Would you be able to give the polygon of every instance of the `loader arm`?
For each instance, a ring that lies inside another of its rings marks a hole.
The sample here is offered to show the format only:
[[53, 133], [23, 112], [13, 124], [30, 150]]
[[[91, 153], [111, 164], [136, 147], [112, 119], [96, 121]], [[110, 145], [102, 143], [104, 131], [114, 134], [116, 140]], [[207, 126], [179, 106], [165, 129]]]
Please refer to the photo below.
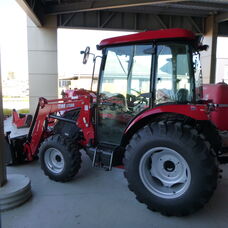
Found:
[[88, 95], [78, 95], [75, 99], [69, 98], [50, 100], [48, 100], [42, 97], [39, 100], [37, 107], [27, 138], [26, 142], [24, 145], [24, 152], [26, 156], [29, 161], [33, 160], [33, 157], [38, 153], [38, 149], [42, 141], [48, 136], [52, 134], [51, 128], [55, 125], [57, 119], [61, 121], [71, 122], [73, 125], [74, 121], [72, 120], [66, 119], [56, 115], [56, 113], [61, 112], [78, 109], [80, 110], [77, 120], [75, 121], [75, 125], [80, 128], [83, 134], [84, 138], [80, 142], [81, 145], [84, 146], [91, 142], [93, 142], [94, 138], [94, 127], [92, 123], [92, 118], [91, 107], [95, 99], [95, 95], [88, 92]]

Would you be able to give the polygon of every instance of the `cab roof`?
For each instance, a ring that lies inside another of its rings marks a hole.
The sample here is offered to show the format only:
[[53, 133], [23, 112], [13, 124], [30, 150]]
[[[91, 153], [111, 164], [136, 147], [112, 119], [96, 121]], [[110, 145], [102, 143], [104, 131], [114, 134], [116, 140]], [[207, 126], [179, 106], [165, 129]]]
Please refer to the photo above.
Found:
[[172, 29], [166, 29], [154, 31], [150, 31], [142, 32], [134, 34], [110, 38], [102, 40], [98, 46], [98, 49], [101, 49], [107, 46], [119, 45], [123, 44], [132, 43], [137, 43], [144, 42], [152, 40], [171, 39], [180, 38], [192, 40], [196, 38], [195, 37], [194, 33], [188, 30], [179, 28], [176, 28]]

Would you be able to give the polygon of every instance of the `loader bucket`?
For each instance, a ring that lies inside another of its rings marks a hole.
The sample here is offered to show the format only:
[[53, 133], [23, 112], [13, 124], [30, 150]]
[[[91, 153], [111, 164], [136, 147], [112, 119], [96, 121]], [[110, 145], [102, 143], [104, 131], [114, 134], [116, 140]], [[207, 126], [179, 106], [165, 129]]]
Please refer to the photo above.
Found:
[[5, 136], [5, 143], [4, 147], [5, 151], [5, 163], [8, 165], [19, 164], [24, 162], [26, 158], [25, 154], [24, 153], [24, 144], [27, 140], [27, 135], [18, 136], [13, 138], [10, 138], [10, 133], [12, 132], [7, 132]]

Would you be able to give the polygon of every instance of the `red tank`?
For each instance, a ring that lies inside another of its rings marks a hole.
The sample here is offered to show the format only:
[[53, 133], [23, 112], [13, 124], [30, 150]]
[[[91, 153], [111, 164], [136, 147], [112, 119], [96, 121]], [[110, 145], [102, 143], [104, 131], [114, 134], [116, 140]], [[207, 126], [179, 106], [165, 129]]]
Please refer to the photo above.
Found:
[[228, 85], [225, 83], [219, 83], [217, 84], [207, 84], [203, 85], [203, 100], [212, 100], [213, 103], [217, 106], [215, 110], [216, 111], [211, 112], [211, 120], [216, 126], [219, 130], [223, 131], [228, 130]]

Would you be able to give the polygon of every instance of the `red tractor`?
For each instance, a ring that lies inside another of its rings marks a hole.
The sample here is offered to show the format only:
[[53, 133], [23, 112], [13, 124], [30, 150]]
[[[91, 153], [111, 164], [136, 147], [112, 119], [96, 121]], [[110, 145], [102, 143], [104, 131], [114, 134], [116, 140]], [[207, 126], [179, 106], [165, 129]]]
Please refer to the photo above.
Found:
[[[183, 29], [169, 29], [157, 31], [150, 31], [103, 40], [97, 47], [103, 52], [97, 91], [76, 90], [66, 91], [62, 99], [50, 100], [40, 98], [28, 135], [9, 139], [14, 161], [23, 160], [31, 161], [38, 155], [44, 172], [50, 179], [61, 182], [70, 181], [78, 172], [81, 165], [81, 152], [85, 151], [91, 159], [93, 166], [101, 166], [111, 171], [112, 166], [124, 165], [124, 173], [129, 185], [129, 189], [134, 192], [138, 200], [147, 205], [149, 209], [158, 211], [165, 215], [181, 216], [190, 214], [202, 207], [211, 197], [217, 185], [218, 173], [218, 162], [226, 162], [226, 157], [222, 156], [221, 139], [217, 129], [210, 120], [217, 107], [209, 98], [207, 102], [202, 99], [202, 79], [198, 52], [206, 50], [206, 46], [201, 45], [193, 33]], [[89, 47], [84, 53], [84, 64], [87, 60], [89, 55]]]

